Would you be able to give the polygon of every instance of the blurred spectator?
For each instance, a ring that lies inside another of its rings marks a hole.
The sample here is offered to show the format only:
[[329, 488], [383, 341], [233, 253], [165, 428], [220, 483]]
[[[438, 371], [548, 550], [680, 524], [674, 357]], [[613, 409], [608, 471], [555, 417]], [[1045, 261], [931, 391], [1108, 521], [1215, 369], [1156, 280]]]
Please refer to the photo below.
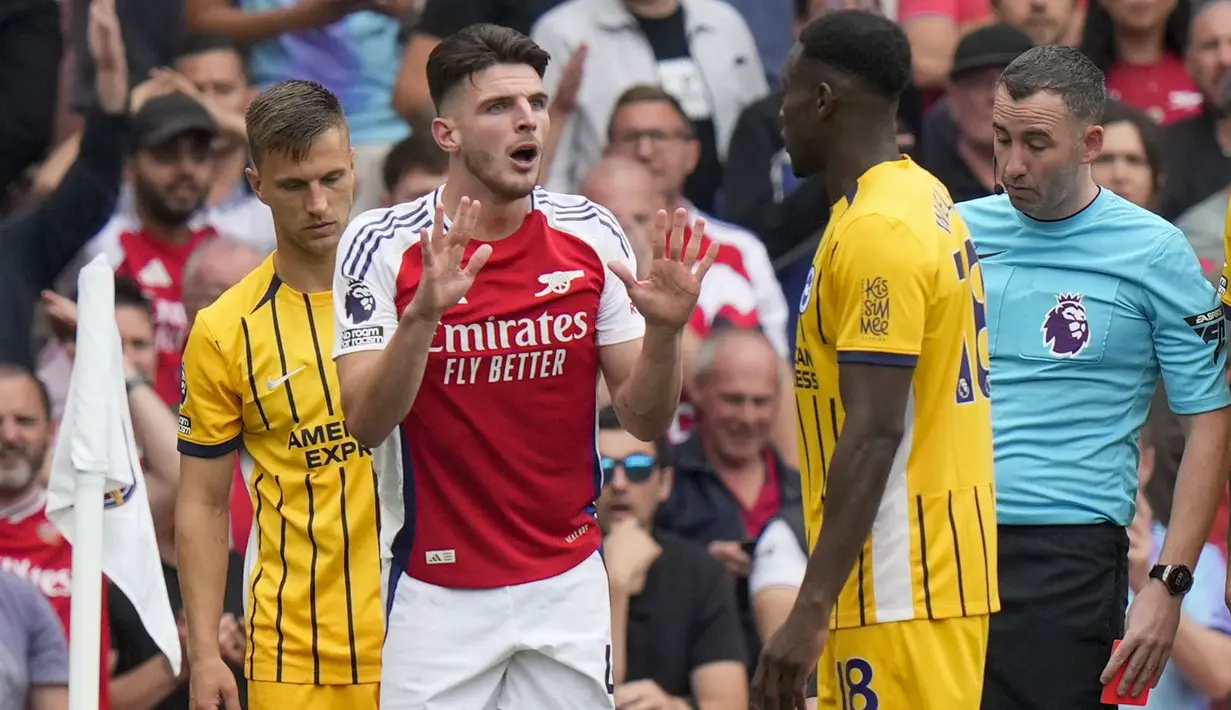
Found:
[[[1158, 142], [1158, 127], [1145, 113], [1119, 101], [1112, 100], [1107, 103], [1102, 124], [1104, 129], [1103, 149], [1092, 167], [1092, 175], [1096, 183], [1112, 191], [1139, 206], [1152, 210], [1157, 209], [1157, 198], [1165, 177], [1162, 173], [1160, 146]], [[1216, 247], [1220, 256], [1222, 254], [1221, 234]]]
[[740, 303], [733, 293], [718, 301], [710, 301], [710, 311], [702, 302], [701, 310], [708, 327], [725, 305], [749, 317], [755, 310], [755, 320], [738, 321], [743, 325], [759, 325], [781, 355], [787, 355], [785, 328], [787, 307], [766, 251], [756, 236], [737, 226], [721, 222], [704, 213], [704, 209], [688, 200], [686, 187], [688, 178], [703, 169], [700, 165], [704, 148], [694, 131], [695, 125], [688, 120], [686, 111], [678, 100], [664, 89], [648, 85], [636, 85], [625, 90], [617, 99], [608, 124], [608, 153], [637, 159], [649, 168], [656, 188], [666, 199], [670, 210], [685, 208], [693, 218], [704, 215], [707, 223], [705, 237], [721, 244], [715, 267], [723, 266], [750, 284], [755, 298], [751, 303]]
[[647, 445], [623, 430], [613, 409], [600, 411], [598, 444], [605, 484], [597, 505], [612, 601], [612, 660], [616, 707], [642, 707], [663, 710], [687, 707], [708, 710], [744, 710], [748, 705], [746, 648], [732, 592], [723, 567], [698, 545], [654, 526], [656, 506], [670, 495], [673, 474], [664, 462], [665, 441]]
[[533, 38], [557, 60], [549, 65], [543, 82], [550, 94], [561, 93], [569, 60], [584, 46], [584, 66], [573, 66], [579, 74], [579, 87], [570, 113], [556, 121], [548, 138], [551, 161], [546, 182], [550, 190], [575, 193], [587, 171], [601, 158], [617, 99], [629, 87], [640, 84], [659, 84], [678, 101], [691, 125], [690, 130], [699, 152], [683, 193], [701, 209], [712, 213], [721, 183], [722, 168], [735, 124], [742, 109], [767, 93], [768, 88], [754, 40], [741, 15], [722, 0], [570, 0], [544, 15], [534, 26]]
[[[31, 373], [19, 366], [0, 365], [0, 569], [13, 572], [35, 584], [52, 605], [66, 634], [70, 633], [71, 583], [72, 554], [70, 546], [45, 515], [45, 488], [38, 478], [52, 445], [54, 433], [46, 391]], [[100, 659], [100, 710], [109, 710], [109, 619], [107, 609], [104, 603], [101, 610]]]
[[[1193, 574], [1192, 588], [1183, 597], [1180, 621], [1170, 659], [1150, 696], [1146, 707], [1158, 710], [1206, 710], [1212, 702], [1224, 699], [1231, 693], [1231, 618], [1224, 600], [1224, 588], [1227, 566], [1223, 553], [1213, 544], [1207, 543], [1202, 550]], [[1136, 514], [1129, 528], [1129, 575], [1130, 601], [1149, 581], [1149, 574], [1160, 554], [1170, 518], [1177, 468], [1154, 466], [1155, 453], [1150, 426], [1143, 429]]]
[[1167, 126], [1162, 136], [1167, 179], [1159, 211], [1162, 217], [1174, 219], [1191, 207], [1231, 184], [1231, 89], [1231, 0], [1203, 0], [1194, 7], [1187, 51], [1187, 67], [1204, 100], [1200, 114]]
[[436, 143], [428, 125], [425, 130], [415, 130], [391, 149], [385, 158], [382, 171], [384, 192], [382, 202], [386, 206], [410, 202], [434, 190], [444, 184], [448, 167], [448, 155]]
[[68, 652], [65, 632], [49, 602], [34, 584], [7, 570], [0, 570], [0, 688], [4, 689], [0, 697], [0, 710], [68, 710]]
[[356, 185], [355, 214], [379, 205], [382, 191], [381, 166], [388, 149], [410, 132], [393, 107], [393, 90], [401, 48], [399, 42], [399, 20], [411, 13], [413, 0], [210, 0], [186, 0], [185, 9], [190, 31], [219, 35], [251, 47], [249, 69], [254, 83], [262, 88], [283, 80], [302, 79], [317, 81], [339, 97], [345, 110], [355, 151]]
[[748, 591], [757, 631], [762, 639], [767, 639], [783, 625], [794, 606], [809, 561], [807, 535], [802, 509], [788, 508], [778, 517], [768, 523], [755, 544], [749, 571]]
[[[244, 243], [225, 236], [219, 236], [203, 242], [189, 257], [184, 266], [183, 279], [183, 296], [186, 318], [190, 328], [200, 310], [208, 306], [262, 263], [266, 257]], [[249, 458], [248, 452], [241, 450], [236, 459], [235, 475], [231, 491], [230, 522], [231, 549], [242, 552], [248, 544], [253, 518], [253, 509], [241, 462]]]
[[611, 211], [629, 239], [641, 276], [647, 275], [653, 248], [653, 220], [657, 211], [671, 209], [666, 197], [656, 186], [653, 174], [645, 164], [633, 158], [620, 155], [608, 155], [599, 161], [588, 173], [581, 186], [581, 194]]
[[1187, 46], [1191, 13], [1188, 0], [1092, 0], [1087, 10], [1080, 49], [1105, 72], [1109, 96], [1144, 111], [1159, 123], [1167, 124], [1196, 115], [1201, 111], [1202, 95], [1185, 68], [1184, 53]]
[[187, 95], [177, 92], [150, 100], [134, 118], [135, 151], [129, 163], [134, 185], [134, 213], [139, 221], [133, 224], [120, 215], [86, 247], [81, 264], [100, 253], [105, 255], [118, 274], [137, 282], [152, 304], [156, 326], [156, 345], [159, 357], [156, 388], [170, 407], [178, 404], [180, 396], [180, 359], [188, 325], [182, 301], [182, 272], [187, 259], [197, 245], [216, 234], [212, 227], [195, 228], [190, 220], [206, 200], [213, 182], [212, 143], [218, 134], [218, 126], [204, 106]]
[[706, 547], [737, 578], [737, 599], [749, 646], [749, 658], [759, 657], [759, 643], [747, 596], [746, 580], [753, 544], [769, 521], [787, 509], [800, 508], [802, 500], [800, 474], [786, 463], [772, 445], [771, 437], [780, 402], [786, 392], [776, 366], [779, 360], [766, 338], [754, 330], [724, 329], [707, 338], [696, 356], [694, 380], [699, 417], [690, 437], [676, 448], [673, 457], [675, 479], [670, 496], [657, 513], [656, 524]]
[[[32, 338], [35, 305], [41, 291], [52, 286], [55, 279], [88, 240], [106, 222], [113, 209], [120, 183], [124, 154], [126, 120], [125, 111], [130, 99], [123, 43], [111, 0], [97, 0], [91, 11], [90, 48], [97, 60], [99, 108], [89, 113], [79, 155], [56, 190], [29, 211], [0, 223], [0, 244], [4, 257], [0, 262], [0, 282], [4, 287], [4, 298], [0, 310], [0, 363], [16, 363], [28, 368], [34, 365]], [[145, 98], [133, 93], [132, 105], [137, 108]], [[22, 99], [10, 95], [9, 104]]]
[[0, 114], [0, 203], [14, 182], [34, 163], [41, 159], [49, 146], [55, 124], [63, 42], [60, 24], [60, 4], [54, 0], [17, 0], [0, 3], [0, 82], [5, 98], [5, 108]]
[[[509, 27], [529, 36], [534, 23], [545, 13], [564, 0], [426, 0], [417, 23], [406, 45], [397, 77], [393, 99], [395, 107], [404, 118], [413, 123], [416, 115], [436, 115], [427, 86], [426, 65], [429, 56], [442, 39], [472, 24], [489, 23]], [[551, 59], [553, 64], [566, 62], [566, 57], [553, 55]]]
[[993, 0], [991, 7], [998, 21], [1026, 33], [1036, 45], [1062, 44], [1075, 45], [1079, 42], [1083, 25], [1085, 0]]
[[781, 86], [781, 72], [786, 64], [787, 57], [794, 41], [792, 30], [797, 0], [726, 0], [738, 10], [746, 22], [758, 48], [762, 66], [765, 68], [768, 82], [771, 87], [777, 88]]
[[992, 111], [998, 77], [1011, 61], [1034, 45], [1029, 36], [1010, 26], [998, 24], [974, 30], [959, 41], [953, 60], [948, 95], [933, 106], [925, 123], [923, 142], [919, 154], [919, 163], [946, 186], [955, 203], [991, 195], [995, 181], [993, 149]]
[[[136, 86], [147, 80], [154, 69], [170, 66], [179, 52], [184, 38], [184, 2], [159, 0], [114, 0], [125, 42], [127, 67], [131, 85]], [[67, 105], [74, 111], [85, 112], [96, 106], [96, 66], [88, 47], [88, 23], [89, 7], [94, 0], [60, 0], [60, 6], [67, 6], [69, 51], [73, 54], [68, 70]]]
[[990, 0], [900, 0], [897, 18], [910, 40], [913, 68], [913, 84], [921, 89], [935, 95], [946, 88], [955, 49], [960, 38], [968, 32], [988, 22], [991, 16]]

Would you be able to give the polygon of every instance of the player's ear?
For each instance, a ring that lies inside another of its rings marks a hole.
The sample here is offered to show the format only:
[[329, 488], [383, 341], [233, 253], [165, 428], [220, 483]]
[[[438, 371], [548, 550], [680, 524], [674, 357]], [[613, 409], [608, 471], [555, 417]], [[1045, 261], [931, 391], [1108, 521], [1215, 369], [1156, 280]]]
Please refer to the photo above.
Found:
[[450, 154], [458, 152], [461, 146], [458, 134], [453, 120], [445, 117], [436, 117], [432, 123], [432, 130], [433, 138], [441, 149]]
[[664, 503], [669, 499], [673, 487], [674, 477], [674, 468], [665, 466], [659, 469], [659, 474], [661, 478], [657, 502]]
[[261, 178], [259, 172], [255, 167], [250, 166], [245, 168], [245, 175], [248, 181], [250, 187], [255, 195], [263, 201], [261, 194]]
[[1081, 145], [1081, 164], [1092, 164], [1100, 155], [1102, 151], [1104, 136], [1104, 130], [1102, 126], [1096, 125], [1092, 125], [1085, 128]]
[[818, 120], [824, 120], [830, 117], [836, 108], [836, 97], [830, 83], [826, 81], [820, 81], [816, 88], [816, 104], [815, 109]]

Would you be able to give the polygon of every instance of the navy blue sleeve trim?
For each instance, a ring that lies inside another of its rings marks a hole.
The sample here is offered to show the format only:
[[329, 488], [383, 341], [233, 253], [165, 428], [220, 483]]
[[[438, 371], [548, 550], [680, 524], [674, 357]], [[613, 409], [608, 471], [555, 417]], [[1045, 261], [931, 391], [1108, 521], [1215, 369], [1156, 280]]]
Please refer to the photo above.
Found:
[[237, 435], [233, 439], [217, 444], [200, 444], [180, 439], [177, 446], [179, 453], [203, 459], [213, 459], [228, 455], [238, 449], [242, 441], [242, 435]]
[[864, 364], [882, 366], [914, 368], [919, 360], [917, 355], [898, 354], [867, 351], [839, 351], [837, 357], [839, 364]]

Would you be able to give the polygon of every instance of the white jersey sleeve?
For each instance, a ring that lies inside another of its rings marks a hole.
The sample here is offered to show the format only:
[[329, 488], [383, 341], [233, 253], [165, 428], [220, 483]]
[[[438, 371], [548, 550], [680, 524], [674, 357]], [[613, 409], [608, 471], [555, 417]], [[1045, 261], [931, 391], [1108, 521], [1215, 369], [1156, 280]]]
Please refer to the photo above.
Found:
[[808, 562], [807, 557], [787, 522], [781, 519], [775, 519], [768, 524], [756, 544], [748, 580], [750, 597], [755, 597], [760, 591], [770, 588], [798, 588], [802, 583]]
[[427, 205], [428, 197], [413, 202], [385, 209], [376, 209], [363, 213], [348, 226], [338, 244], [333, 287], [335, 326], [334, 359], [350, 353], [382, 349], [396, 330], [399, 319], [396, 303], [398, 271], [405, 248], [418, 240], [418, 230], [431, 223], [432, 209]]
[[569, 233], [591, 245], [602, 265], [604, 282], [597, 314], [596, 341], [599, 347], [642, 338], [645, 330], [644, 319], [631, 303], [626, 286], [611, 270], [608, 264], [619, 261], [633, 274], [637, 273], [636, 259], [631, 246], [615, 217], [605, 208], [582, 197], [537, 190], [535, 196], [537, 201], [546, 206], [546, 212], [553, 228]]

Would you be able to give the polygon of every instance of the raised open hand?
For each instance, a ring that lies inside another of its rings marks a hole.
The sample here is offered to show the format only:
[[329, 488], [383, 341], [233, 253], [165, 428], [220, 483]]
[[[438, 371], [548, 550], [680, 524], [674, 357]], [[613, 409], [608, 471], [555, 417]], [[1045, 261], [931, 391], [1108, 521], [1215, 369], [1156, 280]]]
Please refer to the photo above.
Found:
[[431, 231], [424, 229], [420, 231], [423, 265], [422, 273], [415, 295], [402, 317], [435, 323], [464, 297], [492, 253], [492, 247], [487, 244], [480, 245], [471, 255], [467, 263], [463, 264], [464, 252], [475, 233], [481, 207], [480, 203], [463, 196], [452, 225], [446, 233], [444, 227], [445, 216], [443, 205], [437, 204]]
[[115, 7], [115, 0], [92, 0], [89, 7], [89, 16], [87, 28], [87, 40], [96, 71], [96, 88], [101, 108], [108, 114], [120, 114], [125, 110], [129, 93], [128, 74], [125, 47]]
[[698, 261], [705, 225], [704, 218], [697, 217], [685, 244], [688, 212], [680, 207], [671, 217], [664, 209], [655, 214], [653, 231], [653, 258], [645, 280], [640, 280], [621, 263], [612, 261], [608, 266], [626, 286], [632, 303], [642, 314], [648, 325], [681, 330], [689, 321], [695, 308], [703, 279], [717, 257], [719, 245], [712, 241]]

